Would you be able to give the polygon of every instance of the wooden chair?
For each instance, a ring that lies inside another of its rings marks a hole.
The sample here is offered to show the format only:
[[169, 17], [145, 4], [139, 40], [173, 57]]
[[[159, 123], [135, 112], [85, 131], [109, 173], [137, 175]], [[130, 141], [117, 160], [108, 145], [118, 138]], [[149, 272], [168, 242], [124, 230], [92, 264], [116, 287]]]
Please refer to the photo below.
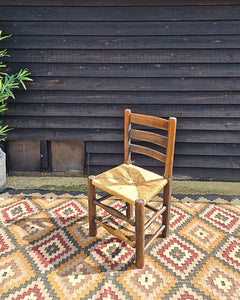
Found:
[[[169, 226], [170, 207], [172, 172], [175, 142], [176, 124], [176, 118], [170, 118], [167, 120], [156, 117], [131, 113], [131, 110], [126, 109], [124, 113], [124, 163], [110, 170], [96, 176], [89, 176], [88, 181], [89, 228], [89, 236], [97, 236], [97, 225], [104, 227], [109, 232], [135, 248], [135, 266], [142, 269], [144, 265], [144, 252], [156, 238], [168, 236]], [[164, 163], [165, 166], [164, 177], [139, 167], [132, 164], [131, 157], [131, 152], [142, 154], [152, 157]], [[105, 223], [112, 216], [120, 219], [135, 227], [135, 236], [131, 237], [127, 237], [115, 228]], [[121, 199], [127, 204], [122, 209], [117, 210], [102, 202], [113, 195]], [[131, 129], [131, 123], [152, 127], [166, 131], [168, 136], [164, 136], [147, 131]], [[162, 224], [158, 230], [147, 240], [145, 234], [146, 229], [162, 214]], [[157, 151], [143, 146], [137, 145], [132, 143], [132, 139], [139, 140], [156, 144], [166, 149], [166, 154]], [[149, 201], [162, 190], [163, 188], [163, 206], [159, 209], [149, 204]], [[97, 200], [95, 194], [95, 186], [108, 193], [107, 195]], [[102, 218], [96, 216], [96, 206], [103, 208], [109, 214]], [[155, 214], [145, 223], [144, 209], [151, 209]], [[135, 207], [135, 218], [133, 218], [133, 207]], [[121, 213], [126, 208], [126, 214]]]

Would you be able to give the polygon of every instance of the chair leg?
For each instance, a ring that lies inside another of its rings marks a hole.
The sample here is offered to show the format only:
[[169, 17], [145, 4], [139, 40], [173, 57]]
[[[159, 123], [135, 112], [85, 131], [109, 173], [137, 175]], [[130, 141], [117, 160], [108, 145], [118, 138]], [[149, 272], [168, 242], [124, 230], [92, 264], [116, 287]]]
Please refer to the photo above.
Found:
[[96, 206], [93, 202], [93, 201], [96, 197], [95, 196], [95, 187], [92, 183], [92, 182], [95, 177], [93, 176], [89, 176], [88, 179], [88, 201], [89, 219], [89, 235], [93, 237], [97, 235], [97, 225], [95, 221], [96, 215]]
[[133, 217], [133, 207], [130, 203], [126, 203], [127, 206], [126, 213], [127, 218], [130, 219]]
[[135, 260], [135, 264], [136, 268], [142, 269], [144, 265], [144, 249], [145, 245], [144, 232], [144, 200], [140, 199], [138, 199], [137, 201], [136, 199], [135, 210], [135, 219], [136, 241]]
[[166, 209], [162, 216], [162, 224], [165, 225], [165, 228], [162, 233], [161, 237], [167, 237], [169, 232], [170, 213], [171, 195], [171, 179], [169, 179], [168, 184], [164, 187], [163, 196], [163, 206], [166, 206]]

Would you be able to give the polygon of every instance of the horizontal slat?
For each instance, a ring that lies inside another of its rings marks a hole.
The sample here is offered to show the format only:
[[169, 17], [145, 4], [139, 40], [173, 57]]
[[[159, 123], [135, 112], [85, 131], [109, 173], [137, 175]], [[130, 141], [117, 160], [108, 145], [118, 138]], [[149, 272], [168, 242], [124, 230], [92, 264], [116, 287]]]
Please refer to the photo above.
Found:
[[[240, 144], [212, 144], [200, 143], [202, 144], [196, 143], [198, 144], [190, 143], [192, 144], [177, 142], [175, 149], [175, 155], [202, 155], [210, 156], [208, 155], [217, 156], [239, 156], [240, 150]], [[94, 153], [98, 154], [102, 153], [109, 154], [109, 153], [114, 154], [118, 154], [123, 155], [123, 142], [102, 142], [104, 141], [96, 142], [92, 141], [86, 143], [86, 152], [91, 154]]]
[[119, 231], [111, 226], [104, 223], [97, 219], [96, 218], [96, 223], [106, 229], [108, 232], [117, 237], [121, 240], [133, 247], [135, 247], [135, 243], [136, 242], [132, 241], [126, 237]]
[[140, 154], [146, 155], [154, 158], [160, 161], [165, 163], [166, 161], [166, 155], [163, 154], [157, 151], [151, 149], [147, 147], [140, 146], [138, 145], [130, 144], [130, 151], [133, 152]]
[[[33, 76], [43, 76], [47, 77], [52, 76], [77, 77], [146, 77], [164, 77], [162, 78], [171, 77], [171, 78], [184, 77], [240, 77], [240, 64], [235, 63], [225, 64], [146, 64], [142, 63], [138, 64], [113, 64], [109, 63], [99, 64], [83, 64], [75, 63], [77, 64], [68, 63], [70, 64], [34, 63], [28, 63], [27, 66]], [[8, 73], [15, 73], [20, 69], [26, 67], [26, 63], [8, 63], [8, 67], [7, 69]]]
[[133, 226], [135, 226], [135, 223], [127, 218], [127, 217], [117, 210], [116, 209], [106, 205], [96, 200], [93, 200], [93, 203], [97, 205], [102, 208], [110, 214], [115, 217], [125, 221]]
[[106, 91], [116, 91], [120, 90], [125, 91], [214, 91], [240, 91], [240, 78], [88, 78], [78, 77], [80, 78], [72, 77], [32, 77], [34, 81], [28, 83], [28, 88], [31, 90], [68, 90], [89, 91], [93, 90]]
[[8, 104], [9, 109], [5, 114], [9, 116], [66, 116], [105, 117], [123, 117], [123, 112], [125, 108], [130, 108], [134, 112], [164, 117], [167, 118], [174, 113], [174, 117], [191, 118], [194, 116], [196, 118], [227, 118], [231, 115], [231, 118], [240, 118], [240, 105], [148, 105], [123, 105], [93, 104], [62, 104], [64, 103], [58, 104], [23, 103], [13, 102], [10, 100]]
[[154, 234], [150, 235], [146, 235], [145, 238], [145, 245], [144, 250], [145, 252], [148, 248], [158, 236], [162, 233], [165, 228], [165, 225], [162, 225]]
[[235, 20], [239, 19], [240, 12], [240, 8], [239, 4], [234, 6], [186, 6], [184, 9], [180, 6], [173, 7], [169, 6], [162, 6], [129, 7], [126, 9], [123, 7], [114, 8], [116, 7], [52, 7], [20, 6], [17, 8], [10, 6], [5, 6], [1, 7], [1, 17], [2, 21], [6, 20], [19, 21], [19, 20], [26, 21], [106, 21], [136, 21], [149, 20], [153, 21], [158, 20], [165, 21], [169, 20], [173, 21], [186, 20]]
[[159, 129], [168, 130], [168, 120], [163, 119], [158, 117], [147, 115], [142, 115], [134, 113], [131, 113], [130, 116], [130, 122], [133, 123], [143, 125], [145, 126], [154, 127]]
[[144, 230], [148, 230], [146, 229], [156, 220], [159, 215], [161, 215], [165, 210], [166, 212], [166, 206], [164, 206], [156, 212], [149, 220], [145, 223]]
[[[195, 168], [193, 167], [200, 168], [205, 168], [228, 169], [240, 169], [240, 157], [234, 156], [233, 157], [229, 156], [205, 156], [197, 155], [199, 156], [187, 155], [175, 155], [174, 160], [174, 167]], [[104, 163], [109, 166], [122, 164], [123, 156], [119, 154], [115, 155], [111, 154], [106, 155], [102, 154], [91, 154], [90, 157], [90, 162], [89, 160], [90, 165], [98, 165], [96, 166], [104, 165]], [[159, 166], [161, 165], [154, 160], [144, 156], [136, 155], [131, 158], [136, 162], [134, 164], [145, 167], [148, 166]]]
[[[101, 0], [101, 2], [98, 0], [68, 0], [67, 2], [62, 0], [51, 0], [51, 3], [47, 0], [1, 0], [0, 6], [6, 6], [4, 5], [11, 6], [19, 5], [44, 6], [76, 6], [74, 7], [81, 6], [118, 6], [116, 7], [123, 6], [141, 6], [146, 5], [146, 0], [131, 0], [129, 3], [129, 0]], [[148, 0], [148, 5], [155, 6], [165, 5], [172, 6], [179, 5], [177, 6], [194, 5], [214, 5], [225, 4], [223, 5], [239, 4], [239, 0], [207, 0], [209, 1], [203, 0], [198, 0], [196, 4], [196, 0], [171, 0], [170, 2], [166, 0]]]
[[186, 50], [176, 49], [168, 49], [164, 50], [160, 49], [146, 49], [138, 50], [140, 49], [114, 50], [65, 50], [57, 49], [53, 50], [49, 49], [41, 50], [42, 49], [30, 50], [17, 50], [19, 49], [11, 50], [8, 51], [11, 57], [5, 57], [5, 62], [22, 62], [26, 63], [29, 62], [74, 63], [140, 63], [138, 62], [147, 63], [185, 63], [183, 62], [192, 63], [236, 63], [240, 63], [240, 53], [239, 49], [190, 49]]
[[150, 132], [143, 131], [139, 130], [135, 130], [134, 129], [130, 130], [130, 138], [131, 138], [148, 142], [156, 144], [166, 148], [167, 146], [167, 138], [163, 136]]
[[139, 104], [139, 105], [148, 103], [150, 105], [159, 104], [157, 105], [166, 104], [190, 104], [198, 105], [198, 110], [200, 105], [206, 105], [215, 104], [219, 105], [224, 104], [230, 105], [232, 104], [240, 104], [240, 92], [217, 92], [213, 91], [207, 92], [151, 92], [115, 91], [81, 91], [81, 93], [78, 91], [30, 91], [26, 92], [19, 89], [16, 93], [16, 98], [15, 102], [30, 103], [38, 104], [39, 103], [51, 103], [53, 104], [62, 103], [74, 104], [72, 103], [85, 104], [124, 104], [126, 105]]
[[193, 35], [185, 36], [107, 36], [94, 36], [96, 37], [89, 36], [16, 36], [6, 39], [2, 43], [2, 47], [9, 49], [69, 49], [71, 50], [76, 49], [80, 50], [89, 49], [168, 49], [225, 49], [240, 48], [240, 35], [219, 35], [215, 36], [211, 35]]
[[[44, 36], [56, 35], [60, 36], [81, 35], [91, 35], [95, 36], [100, 35], [112, 35], [116, 36], [127, 35], [168, 35], [204, 35], [239, 34], [240, 21], [236, 20], [230, 21], [226, 20], [222, 21], [190, 21], [186, 22], [182, 21], [176, 22], [160, 22], [162, 21], [142, 22], [70, 22], [30, 22], [4, 22], [0, 20], [0, 28], [4, 28], [4, 32], [7, 36], [8, 34], [19, 35], [33, 35]], [[59, 31], [59, 24], [61, 27], [61, 31]]]

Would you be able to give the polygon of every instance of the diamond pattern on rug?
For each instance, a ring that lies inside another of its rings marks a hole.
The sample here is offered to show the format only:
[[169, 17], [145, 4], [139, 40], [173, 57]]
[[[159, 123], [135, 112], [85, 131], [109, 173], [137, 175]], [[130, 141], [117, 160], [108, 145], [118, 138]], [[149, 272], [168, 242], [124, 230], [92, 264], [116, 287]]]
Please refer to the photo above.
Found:
[[4, 226], [5, 225], [6, 225], [14, 223], [14, 222], [22, 220], [22, 219], [30, 216], [39, 212], [39, 210], [36, 205], [35, 205], [30, 201], [27, 199], [22, 199], [22, 200], [15, 202], [17, 203], [12, 203], [1, 208], [0, 211], [0, 220]]
[[74, 200], [69, 200], [49, 211], [49, 214], [58, 225], [59, 226], [67, 226], [78, 220], [82, 219], [83, 217], [86, 218], [87, 212], [87, 207], [82, 203], [78, 201]]
[[34, 193], [33, 195], [32, 193], [32, 198], [43, 210], [48, 209], [54, 207], [59, 204], [67, 201], [71, 199], [70, 195], [68, 194], [64, 194], [59, 196], [53, 193], [50, 193], [43, 195], [39, 193]]
[[191, 222], [187, 224], [184, 228], [179, 231], [179, 234], [190, 241], [193, 242], [200, 247], [209, 253], [217, 246], [226, 235], [227, 234], [224, 234], [220, 231], [216, 230], [213, 226], [211, 226], [204, 222], [196, 218], [194, 218]]
[[233, 232], [240, 224], [240, 217], [235, 213], [231, 211], [229, 211], [225, 208], [221, 206], [222, 207], [218, 207], [214, 205], [209, 205], [209, 206], [200, 216], [215, 226], [225, 231], [226, 232]]
[[55, 269], [52, 273], [47, 276], [51, 284], [57, 295], [61, 299], [66, 299], [70, 300], [77, 299], [82, 299], [91, 292], [95, 290], [102, 282], [105, 277], [103, 273], [98, 272], [96, 267], [93, 268], [87, 263], [84, 260], [80, 255], [76, 255], [73, 259], [66, 263], [62, 265], [57, 269]]
[[31, 266], [27, 261], [26, 259], [20, 251], [17, 251], [17, 252], [10, 254], [6, 257], [2, 257], [0, 260], [0, 285], [1, 289], [0, 291], [0, 295], [5, 293], [9, 290], [19, 286], [29, 280], [35, 275], [33, 270], [32, 270]]
[[224, 300], [233, 299], [239, 299], [240, 291], [240, 284], [239, 286], [240, 279], [240, 275], [213, 258], [210, 258], [203, 266], [201, 270], [197, 274], [191, 281], [193, 285], [203, 291], [206, 295], [210, 296], [214, 299]]
[[145, 265], [143, 269], [131, 269], [124, 272], [117, 279], [118, 281], [134, 299], [159, 299], [173, 287], [176, 285], [177, 280], [164, 269], [157, 263], [150, 258], [146, 256], [145, 259]]
[[129, 296], [124, 294], [126, 294], [126, 293], [122, 288], [115, 284], [112, 280], [108, 280], [101, 286], [97, 288], [97, 290], [96, 294], [91, 295], [91, 300], [128, 300], [129, 298]]
[[171, 300], [206, 300], [205, 295], [201, 295], [199, 292], [194, 290], [191, 286], [187, 286], [186, 284], [181, 284], [179, 288], [177, 285], [174, 289], [173, 288], [167, 297], [166, 299]]
[[175, 206], [179, 207], [185, 211], [186, 211], [190, 214], [195, 215], [204, 207], [206, 206], [206, 203], [195, 203], [193, 208], [193, 206], [192, 203], [175, 203]]
[[45, 285], [43, 281], [39, 279], [37, 279], [30, 283], [25, 287], [20, 288], [15, 292], [8, 296], [6, 296], [5, 300], [46, 300], [44, 299], [52, 300], [56, 299], [55, 297], [51, 296], [47, 289], [46, 289]]
[[89, 256], [85, 259], [90, 265], [95, 264], [99, 267], [100, 270], [105, 272], [116, 271], [120, 270], [125, 269], [126, 264], [130, 264], [129, 263], [134, 254], [134, 250], [124, 242], [115, 237], [111, 237], [101, 241], [97, 244], [95, 244], [89, 249], [88, 254]]
[[29, 254], [33, 259], [40, 271], [44, 272], [58, 266], [63, 262], [64, 262], [71, 257], [75, 255], [79, 251], [75, 244], [71, 241], [69, 236], [68, 236], [61, 230], [55, 230], [48, 235], [44, 237], [38, 241], [34, 242], [33, 245], [29, 246], [28, 250]]
[[173, 273], [184, 278], [188, 276], [195, 268], [199, 262], [203, 259], [204, 255], [195, 247], [186, 241], [184, 240], [180, 240], [178, 236], [171, 235], [168, 239], [163, 239], [159, 242], [155, 243], [150, 252], [155, 259], [163, 264], [168, 268], [173, 271]]
[[223, 245], [219, 251], [217, 255], [217, 257], [218, 257], [227, 263], [236, 270], [239, 270], [240, 272], [240, 240], [235, 239], [231, 239]]
[[0, 257], [7, 253], [9, 253], [11, 250], [15, 249], [15, 246], [12, 241], [9, 237], [6, 230], [0, 228]]
[[0, 194], [0, 207], [3, 207], [8, 205], [12, 203], [15, 203], [20, 200], [26, 197], [23, 195], [11, 195], [7, 194], [9, 195], [2, 197]]
[[183, 211], [178, 207], [177, 207], [174, 205], [172, 205], [170, 215], [170, 229], [173, 230], [177, 229], [179, 227], [185, 222], [187, 222], [188, 219], [189, 221], [190, 216]]
[[89, 229], [88, 220], [84, 221], [78, 222], [68, 227], [67, 229], [71, 236], [78, 242], [79, 246], [84, 247], [88, 246], [89, 244], [94, 242], [94, 241], [99, 239], [106, 235], [106, 231], [102, 227], [98, 228], [97, 235], [96, 237], [90, 237], [89, 234]]
[[[169, 237], [162, 239], [157, 239], [146, 252], [144, 268], [140, 270], [135, 268], [135, 260], [134, 249], [114, 237], [101, 227], [96, 237], [89, 237], [89, 233], [87, 214], [87, 198], [83, 199], [67, 194], [62, 195], [34, 193], [26, 195], [25, 194], [0, 196], [0, 299], [16, 299], [34, 300], [46, 299], [71, 300], [140, 299], [200, 300], [211, 299], [238, 299], [240, 292], [239, 288], [240, 266], [240, 224], [239, 220], [240, 210], [239, 206], [226, 204], [227, 197], [222, 198], [212, 195], [208, 198], [225, 204], [202, 203], [193, 201], [207, 201], [207, 196], [176, 196], [171, 198], [179, 202], [172, 202], [171, 211], [171, 223]], [[106, 200], [113, 207], [118, 210], [124, 203], [118, 200]], [[153, 233], [157, 228], [162, 218], [158, 218], [149, 229]], [[125, 225], [125, 222], [113, 219], [111, 225], [117, 224]], [[133, 235], [132, 229], [130, 225], [123, 233]], [[106, 215], [102, 209], [98, 209], [98, 215]], [[236, 202], [237, 197], [230, 197]], [[163, 204], [159, 201], [158, 208]], [[146, 218], [153, 214], [146, 214]]]
[[9, 227], [9, 229], [14, 236], [18, 243], [22, 246], [39, 238], [56, 228], [52, 223], [48, 217], [43, 213], [41, 213], [29, 218], [28, 218], [13, 226]]

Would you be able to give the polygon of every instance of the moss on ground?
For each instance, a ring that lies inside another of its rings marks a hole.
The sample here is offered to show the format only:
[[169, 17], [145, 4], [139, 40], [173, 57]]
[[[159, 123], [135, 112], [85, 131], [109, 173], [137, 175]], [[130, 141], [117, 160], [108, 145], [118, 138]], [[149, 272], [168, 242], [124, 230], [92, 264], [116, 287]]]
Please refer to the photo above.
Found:
[[[29, 177], [21, 176], [19, 177], [11, 176], [7, 178], [7, 182], [4, 188], [23, 189], [40, 189], [54, 191], [64, 191], [68, 192], [72, 191], [79, 192], [87, 192], [87, 176], [81, 177]], [[187, 181], [183, 181], [173, 180], [173, 194], [208, 194], [229, 195], [233, 195], [240, 196], [240, 182], [229, 182]]]

